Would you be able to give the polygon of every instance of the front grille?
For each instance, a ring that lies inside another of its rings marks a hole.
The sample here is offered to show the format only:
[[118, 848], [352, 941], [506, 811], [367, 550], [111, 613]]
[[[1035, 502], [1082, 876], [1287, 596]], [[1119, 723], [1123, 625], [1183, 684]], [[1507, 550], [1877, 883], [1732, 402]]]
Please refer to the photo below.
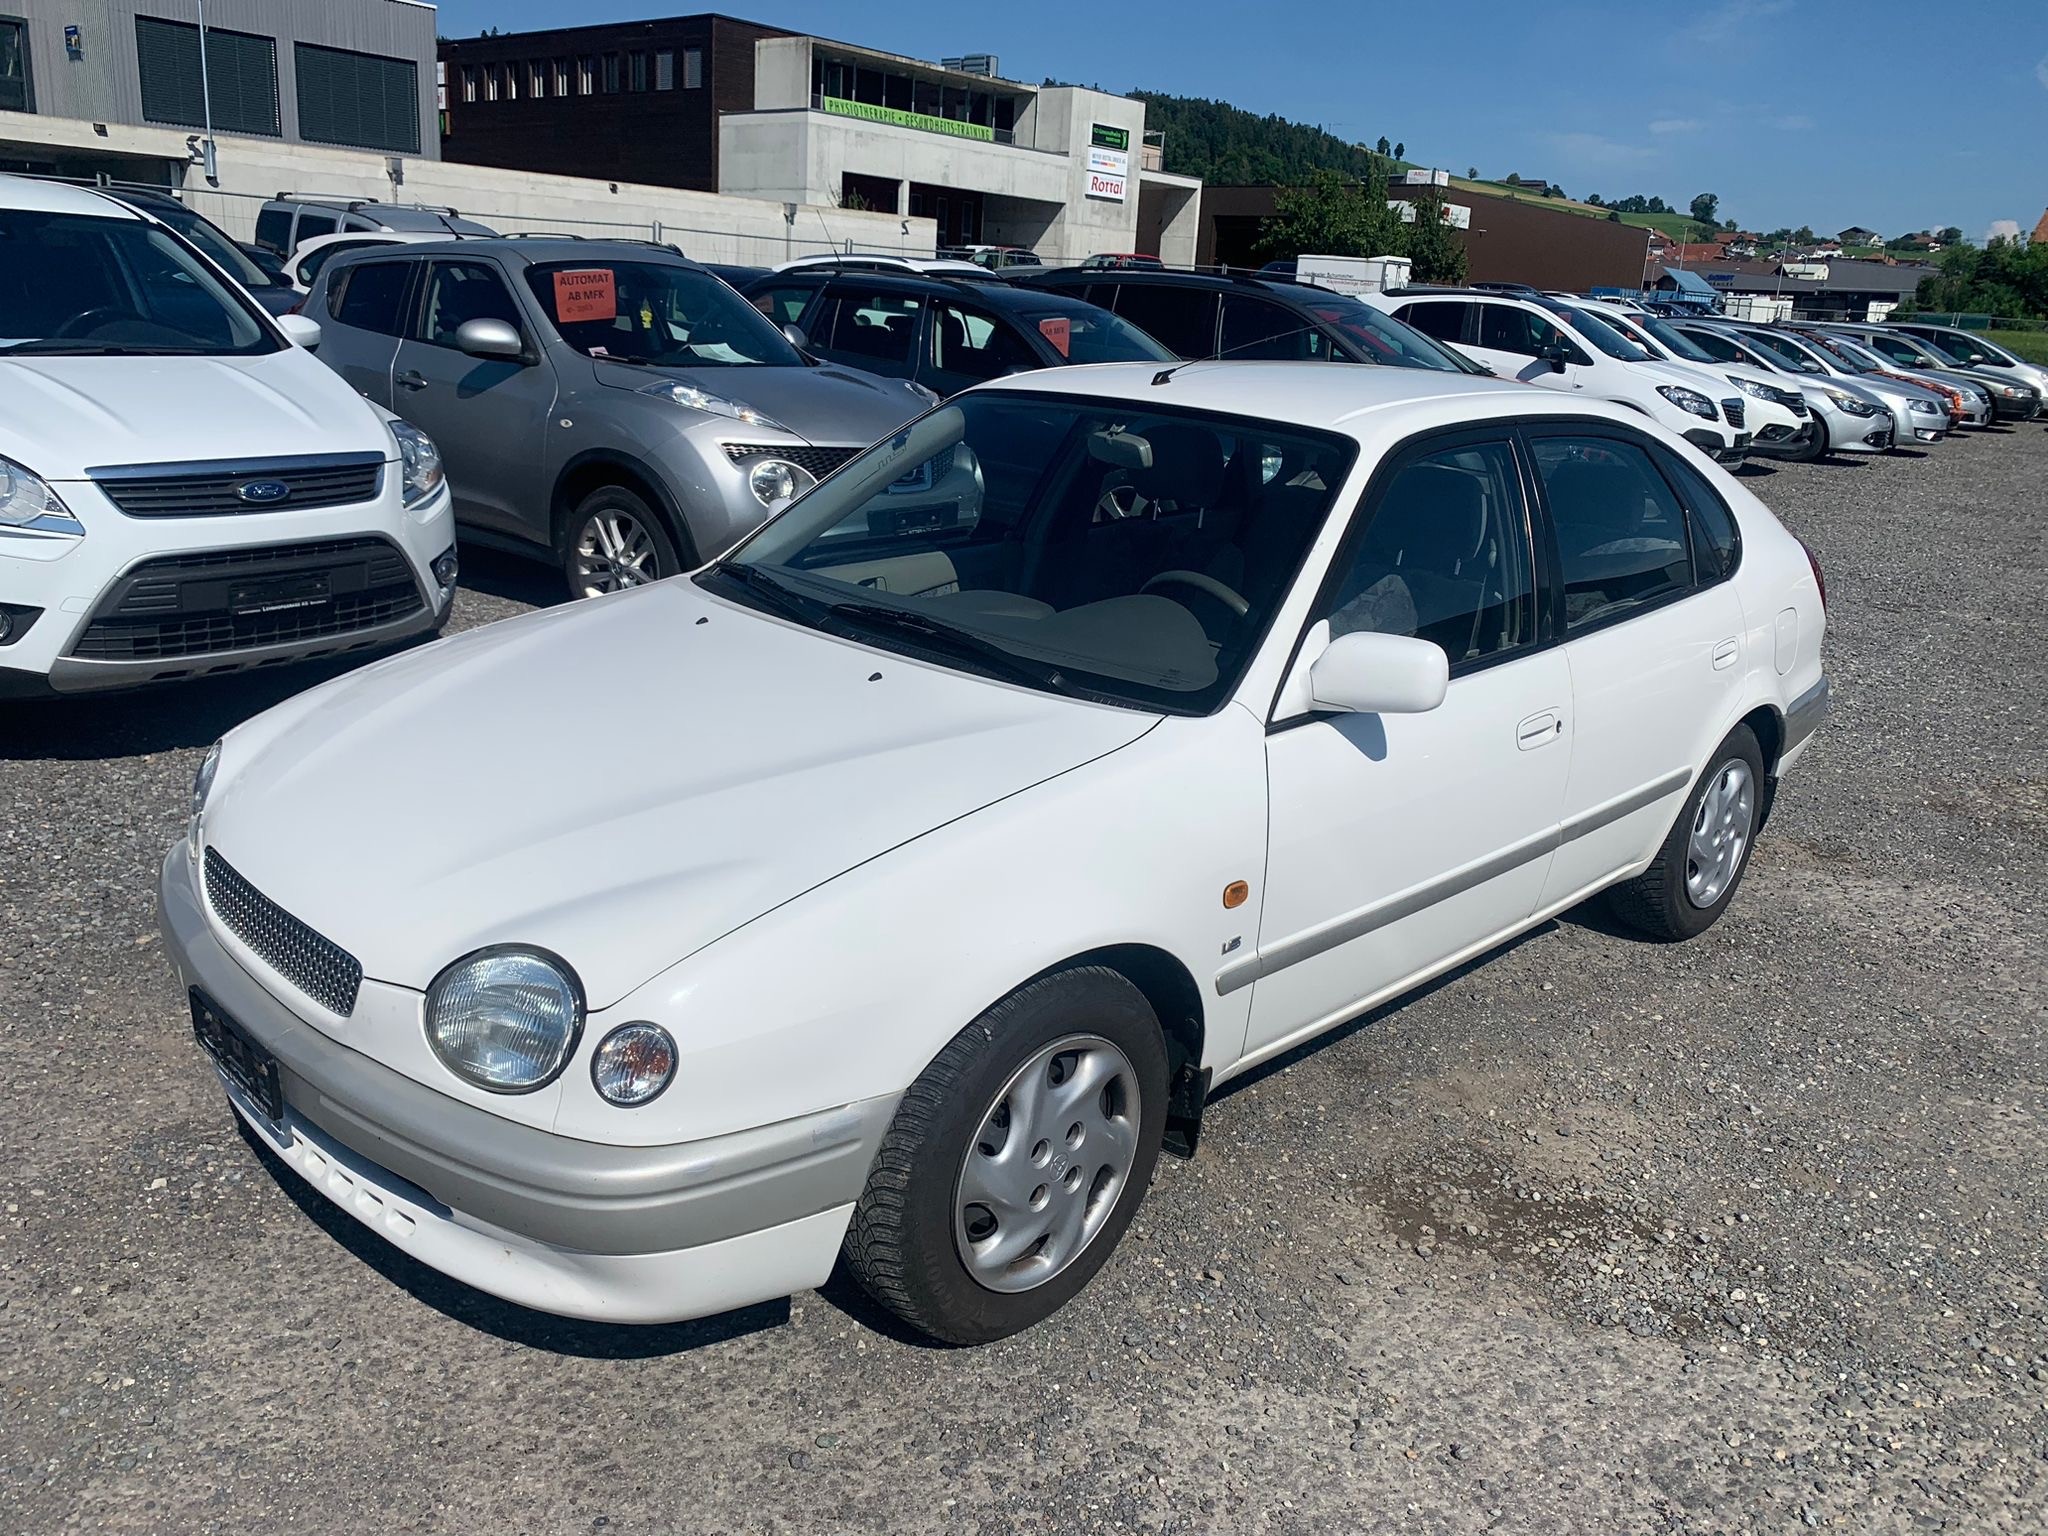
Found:
[[1738, 398], [1731, 398], [1720, 402], [1729, 425], [1739, 430], [1744, 427], [1746, 414], [1743, 402]]
[[352, 955], [276, 905], [243, 878], [215, 848], [208, 847], [203, 857], [207, 902], [229, 931], [275, 971], [324, 1008], [344, 1018], [352, 1013], [363, 976], [361, 964]]
[[859, 447], [813, 446], [740, 443], [723, 444], [727, 456], [737, 464], [754, 458], [771, 457], [796, 465], [815, 479], [821, 479], [862, 451]]
[[267, 461], [231, 461], [91, 468], [86, 473], [121, 512], [132, 517], [179, 517], [224, 516], [304, 510], [374, 501], [380, 492], [383, 462], [377, 454], [289, 456]]
[[426, 603], [405, 557], [383, 537], [361, 537], [159, 557], [135, 567], [110, 590], [70, 653], [77, 658], [98, 661], [166, 661], [331, 639], [391, 624], [419, 612]]

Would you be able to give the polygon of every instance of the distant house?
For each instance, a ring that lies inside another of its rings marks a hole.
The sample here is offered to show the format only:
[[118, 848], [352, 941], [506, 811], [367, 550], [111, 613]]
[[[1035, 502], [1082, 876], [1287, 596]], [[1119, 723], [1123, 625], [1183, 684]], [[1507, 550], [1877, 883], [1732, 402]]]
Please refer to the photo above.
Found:
[[1726, 260], [1728, 249], [1720, 242], [1671, 244], [1658, 251], [1653, 246], [1653, 253], [1668, 266], [1696, 266], [1702, 263]]
[[1853, 226], [1838, 232], [1837, 238], [1843, 247], [1858, 246], [1881, 247], [1883, 243], [1882, 238], [1877, 232], [1860, 226]]
[[1823, 259], [1841, 256], [1844, 244], [1838, 240], [1824, 240], [1815, 244], [1806, 254], [1812, 258]]
[[1522, 178], [1512, 172], [1505, 180], [1505, 184], [1518, 190], [1541, 196], [1549, 195], [1551, 184], [1541, 178]]
[[2042, 217], [2033, 230], [2031, 240], [2035, 243], [2048, 243], [2048, 210], [2044, 210]]
[[1898, 249], [1911, 251], [1932, 253], [1940, 251], [1943, 247], [1941, 242], [1928, 232], [1920, 232], [1902, 237], [1895, 243]]

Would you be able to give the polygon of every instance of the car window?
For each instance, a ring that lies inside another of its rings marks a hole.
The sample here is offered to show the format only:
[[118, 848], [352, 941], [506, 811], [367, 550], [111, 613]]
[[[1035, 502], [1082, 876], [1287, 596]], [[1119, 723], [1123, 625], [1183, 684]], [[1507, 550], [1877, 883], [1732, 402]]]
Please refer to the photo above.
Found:
[[1655, 457], [1658, 466], [1678, 489], [1689, 520], [1698, 581], [1703, 585], [1732, 576], [1740, 562], [1740, 532], [1727, 504], [1698, 471], [1675, 455], [1660, 450]]
[[335, 233], [338, 226], [336, 218], [330, 215], [300, 211], [293, 237], [293, 249], [314, 238]]
[[412, 263], [404, 261], [371, 261], [340, 269], [330, 281], [328, 305], [330, 315], [341, 324], [380, 334], [399, 335], [405, 330], [400, 307], [406, 292]]
[[1924, 354], [1916, 347], [1897, 338], [1880, 334], [1866, 334], [1858, 338], [1867, 349], [1875, 351], [1896, 362], [1911, 365], [1925, 362]]
[[1209, 357], [1216, 348], [1217, 294], [1208, 290], [1178, 287], [1170, 284], [1133, 282], [1114, 285], [1116, 315], [1153, 337], [1178, 358]]
[[1607, 622], [1691, 587], [1693, 576], [1685, 518], [1676, 496], [1641, 446], [1617, 438], [1547, 435], [1535, 439], [1533, 451], [1558, 545], [1568, 632]]
[[1400, 467], [1377, 497], [1325, 612], [1333, 637], [1360, 629], [1423, 638], [1442, 646], [1454, 667], [1531, 643], [1535, 633], [1534, 581], [1529, 532], [1512, 448], [1504, 441], [1466, 445], [1425, 454]]
[[1008, 321], [959, 305], [941, 302], [935, 309], [931, 340], [932, 364], [942, 371], [979, 381], [1043, 366], [1036, 352]]
[[777, 326], [801, 325], [803, 315], [818, 291], [818, 285], [811, 283], [799, 283], [782, 286], [775, 286], [757, 290], [751, 297], [751, 302]]
[[425, 297], [417, 337], [435, 346], [456, 347], [456, 334], [462, 324], [479, 319], [501, 320], [520, 329], [521, 320], [516, 304], [497, 269], [483, 262], [442, 260], [430, 263]]
[[1456, 343], [1464, 340], [1467, 318], [1471, 305], [1458, 301], [1432, 300], [1409, 304], [1396, 311], [1396, 317], [1416, 329], [1440, 341]]
[[908, 377], [914, 370], [918, 328], [925, 301], [919, 294], [864, 288], [856, 284], [834, 284], [831, 291], [838, 300], [829, 336], [820, 343], [857, 367]]
[[1080, 364], [1111, 362], [1171, 362], [1176, 356], [1133, 324], [1099, 307], [1050, 315], [1020, 316], [1020, 323], [1034, 325], [1069, 363]]
[[1741, 348], [1726, 338], [1715, 333], [1702, 331], [1686, 331], [1681, 333], [1714, 358], [1723, 361], [1732, 362], [1745, 360], [1745, 354]]
[[1220, 355], [1239, 360], [1331, 360], [1332, 348], [1311, 318], [1263, 300], [1232, 294], [1223, 298]]
[[256, 243], [281, 255], [287, 255], [290, 249], [292, 214], [289, 209], [269, 208], [259, 212], [254, 231]]
[[597, 257], [595, 262], [546, 264], [526, 268], [525, 280], [543, 318], [566, 344], [585, 355], [633, 365], [690, 367], [800, 366], [803, 358], [768, 319], [713, 273], [675, 261]]
[[384, 242], [365, 240], [339, 240], [309, 253], [296, 264], [295, 272], [299, 282], [309, 289], [327, 263], [336, 257], [351, 251], [365, 249]]
[[1547, 318], [1531, 310], [1508, 304], [1484, 303], [1478, 305], [1480, 312], [1479, 346], [1520, 356], [1539, 358], [1548, 348], [1563, 348], [1572, 361], [1583, 363], [1589, 361], [1581, 349]]

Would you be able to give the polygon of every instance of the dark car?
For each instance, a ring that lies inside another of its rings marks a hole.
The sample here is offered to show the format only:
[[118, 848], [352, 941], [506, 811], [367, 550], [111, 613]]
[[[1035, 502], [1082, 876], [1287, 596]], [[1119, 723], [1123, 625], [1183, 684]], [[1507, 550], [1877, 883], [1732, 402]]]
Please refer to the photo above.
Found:
[[700, 265], [737, 290], [743, 291], [750, 285], [768, 274], [771, 269], [763, 266], [713, 262], [701, 262]]
[[275, 273], [251, 259], [237, 242], [197, 212], [165, 193], [108, 185], [99, 189], [103, 194], [162, 221], [191, 243], [274, 316], [296, 311], [302, 297], [281, 270]]
[[1227, 357], [1250, 360], [1333, 360], [1479, 374], [1488, 372], [1450, 349], [1348, 295], [1278, 277], [1218, 275], [1188, 272], [1067, 268], [1018, 279], [1017, 290], [1060, 293], [1105, 308], [1144, 331], [1181, 358]]
[[1080, 363], [1172, 361], [1175, 356], [1140, 328], [1080, 299], [1031, 287], [872, 270], [815, 268], [778, 270], [743, 290], [751, 301], [807, 351], [830, 362], [884, 376], [911, 380], [945, 397], [978, 383], [1022, 371]]

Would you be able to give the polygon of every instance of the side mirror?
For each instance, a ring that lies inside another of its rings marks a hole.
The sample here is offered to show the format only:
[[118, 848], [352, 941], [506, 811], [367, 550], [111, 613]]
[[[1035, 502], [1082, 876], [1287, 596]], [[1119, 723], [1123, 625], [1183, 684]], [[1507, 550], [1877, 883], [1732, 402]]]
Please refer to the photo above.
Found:
[[1540, 359], [1548, 364], [1550, 371], [1557, 373], [1564, 373], [1567, 363], [1567, 356], [1562, 346], [1552, 345], [1543, 349], [1539, 355]]
[[523, 359], [526, 347], [517, 329], [505, 321], [485, 317], [464, 322], [455, 331], [456, 346], [463, 352], [474, 357], [517, 360]]
[[1358, 630], [1335, 638], [1313, 664], [1309, 673], [1309, 692], [1315, 708], [1356, 714], [1423, 713], [1436, 709], [1445, 699], [1448, 681], [1448, 657], [1440, 646], [1418, 638]]
[[275, 322], [288, 341], [297, 346], [309, 351], [317, 350], [322, 337], [322, 329], [318, 322], [302, 314], [286, 314], [275, 318]]
[[800, 351], [808, 350], [808, 337], [802, 328], [794, 324], [786, 324], [781, 327], [781, 333], [788, 342]]

